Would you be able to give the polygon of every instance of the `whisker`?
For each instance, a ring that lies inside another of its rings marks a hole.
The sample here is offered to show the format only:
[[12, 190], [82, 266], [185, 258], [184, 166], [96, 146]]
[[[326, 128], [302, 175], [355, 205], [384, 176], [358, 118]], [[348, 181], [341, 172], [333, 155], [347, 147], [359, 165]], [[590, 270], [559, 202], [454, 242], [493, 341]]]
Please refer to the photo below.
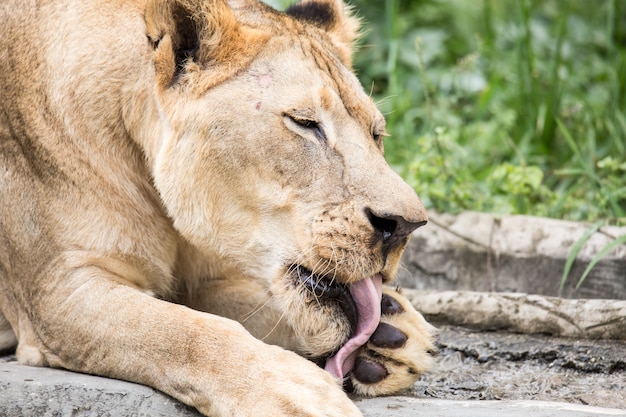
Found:
[[336, 251], [333, 242], [331, 242], [331, 261], [334, 257], [335, 261], [334, 262], [335, 266], [333, 270], [333, 275], [331, 279], [331, 284], [335, 282], [336, 280], [337, 272], [339, 263], [338, 262], [337, 252]]
[[[318, 274], [320, 273], [315, 271], [319, 271], [318, 267], [323, 260], [324, 259], [318, 259], [317, 263], [315, 265], [311, 270], [313, 276], [317, 276], [318, 278], [317, 282], [314, 284], [318, 285], [320, 283], [323, 278], [323, 274]], [[321, 304], [319, 298], [315, 292], [316, 291], [312, 291], [313, 296], [317, 304], [321, 307]]]
[[264, 337], [259, 340], [264, 341], [278, 328], [278, 327], [281, 322], [284, 318], [285, 317], [285, 313], [283, 312], [272, 328]]
[[248, 313], [242, 316], [242, 317], [239, 321], [240, 323], [244, 323], [257, 314], [268, 305], [271, 300], [272, 300], [273, 296], [269, 296], [267, 300], [260, 302]]

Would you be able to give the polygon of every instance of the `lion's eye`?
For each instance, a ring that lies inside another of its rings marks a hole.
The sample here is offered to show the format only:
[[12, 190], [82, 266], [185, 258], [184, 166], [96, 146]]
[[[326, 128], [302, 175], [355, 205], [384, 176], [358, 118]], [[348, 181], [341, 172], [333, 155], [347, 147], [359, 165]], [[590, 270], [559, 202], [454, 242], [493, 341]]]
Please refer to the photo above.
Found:
[[314, 133], [316, 137], [320, 140], [327, 140], [323, 129], [319, 122], [315, 120], [311, 119], [287, 114], [286, 116], [289, 120], [297, 125], [302, 128], [310, 131]]
[[376, 132], [376, 131], [372, 133], [373, 140], [379, 145], [382, 143], [384, 137], [389, 136], [387, 133], [383, 132]]
[[293, 119], [296, 123], [302, 127], [309, 129], [316, 130], [314, 129], [319, 129], [319, 125], [317, 121], [306, 119], [299, 119], [293, 118]]

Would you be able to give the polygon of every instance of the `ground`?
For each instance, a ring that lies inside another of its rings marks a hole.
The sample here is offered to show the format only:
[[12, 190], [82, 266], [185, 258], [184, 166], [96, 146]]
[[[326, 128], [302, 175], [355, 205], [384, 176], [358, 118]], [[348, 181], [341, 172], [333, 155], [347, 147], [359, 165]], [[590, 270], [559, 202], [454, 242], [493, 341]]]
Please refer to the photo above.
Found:
[[622, 341], [601, 340], [593, 341], [551, 337], [540, 335], [526, 335], [497, 332], [475, 332], [456, 327], [442, 326], [437, 343], [440, 350], [435, 367], [417, 382], [409, 394], [418, 397], [464, 400], [528, 400], [561, 401], [577, 404], [626, 409], [626, 343]]
[[[545, 417], [626, 416], [626, 345], [621, 341], [600, 340], [596, 341], [494, 332], [478, 332], [452, 326], [440, 326], [437, 344], [439, 349], [436, 365], [416, 383], [412, 389], [398, 396], [370, 399], [354, 398], [365, 417], [452, 417], [473, 415], [485, 417], [527, 417]], [[58, 370], [17, 365], [14, 355], [0, 357], [0, 416], [46, 417], [51, 416], [139, 416], [198, 417], [197, 412], [150, 388], [130, 383]]]

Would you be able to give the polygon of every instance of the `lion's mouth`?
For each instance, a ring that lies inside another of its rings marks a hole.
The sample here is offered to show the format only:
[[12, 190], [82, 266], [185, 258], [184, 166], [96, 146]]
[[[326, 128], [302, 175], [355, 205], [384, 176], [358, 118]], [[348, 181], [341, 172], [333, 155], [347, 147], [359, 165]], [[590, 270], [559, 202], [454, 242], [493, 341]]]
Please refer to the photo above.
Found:
[[339, 349], [336, 353], [327, 359], [324, 368], [334, 376], [340, 379], [353, 369], [356, 351], [367, 342], [372, 334], [376, 329], [380, 321], [382, 288], [382, 278], [380, 274], [365, 278], [349, 285], [337, 283], [332, 277], [320, 276], [301, 266], [295, 266], [294, 272], [302, 286], [319, 302], [336, 302], [347, 316], [352, 328], [351, 336]]
[[339, 283], [331, 277], [315, 274], [310, 270], [300, 265], [297, 265], [292, 267], [296, 275], [299, 282], [311, 293], [317, 297], [332, 298], [336, 298], [345, 294], [347, 290], [346, 286]]

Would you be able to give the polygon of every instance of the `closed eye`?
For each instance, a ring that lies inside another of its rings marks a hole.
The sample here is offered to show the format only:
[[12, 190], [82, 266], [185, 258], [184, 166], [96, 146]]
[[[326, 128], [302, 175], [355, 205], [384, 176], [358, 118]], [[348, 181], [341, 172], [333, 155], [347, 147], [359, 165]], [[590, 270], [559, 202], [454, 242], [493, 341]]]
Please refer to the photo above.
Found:
[[374, 132], [372, 133], [372, 137], [375, 143], [380, 147], [382, 147], [384, 138], [385, 137], [389, 136], [389, 134], [384, 131], [380, 131], [382, 132]]
[[326, 141], [326, 136], [322, 127], [320, 123], [316, 120], [304, 117], [297, 116], [292, 114], [285, 114], [285, 118], [300, 128], [314, 133], [317, 139], [320, 140]]

